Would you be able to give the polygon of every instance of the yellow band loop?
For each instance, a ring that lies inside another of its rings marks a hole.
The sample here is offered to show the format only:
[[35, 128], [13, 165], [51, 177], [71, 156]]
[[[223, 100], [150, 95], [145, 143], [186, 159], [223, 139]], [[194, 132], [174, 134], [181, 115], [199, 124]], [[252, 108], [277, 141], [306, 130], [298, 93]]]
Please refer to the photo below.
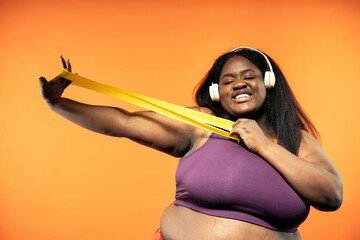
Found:
[[238, 140], [235, 136], [230, 136], [229, 130], [230, 131], [234, 123], [232, 121], [207, 114], [194, 110], [183, 107], [163, 101], [125, 90], [117, 88], [111, 86], [96, 82], [70, 72], [65, 69], [58, 75], [73, 82], [71, 84], [78, 86], [112, 96], [150, 110], [164, 115], [187, 123], [213, 132], [224, 136], [230, 138]]

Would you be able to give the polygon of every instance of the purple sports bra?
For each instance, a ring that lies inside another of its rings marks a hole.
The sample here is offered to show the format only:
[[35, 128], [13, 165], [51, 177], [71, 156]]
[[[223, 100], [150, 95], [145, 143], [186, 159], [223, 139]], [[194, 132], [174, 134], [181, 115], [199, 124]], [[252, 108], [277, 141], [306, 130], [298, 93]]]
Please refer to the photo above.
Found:
[[213, 133], [206, 142], [205, 144], [191, 154], [180, 159], [176, 174], [176, 199], [174, 204], [186, 207], [202, 213], [214, 216], [239, 220], [259, 225], [274, 230], [286, 232], [295, 232], [297, 228], [306, 218], [309, 212], [309, 205], [301, 198], [275, 169], [262, 158], [258, 155], [251, 152], [241, 145], [234, 141], [222, 136]]

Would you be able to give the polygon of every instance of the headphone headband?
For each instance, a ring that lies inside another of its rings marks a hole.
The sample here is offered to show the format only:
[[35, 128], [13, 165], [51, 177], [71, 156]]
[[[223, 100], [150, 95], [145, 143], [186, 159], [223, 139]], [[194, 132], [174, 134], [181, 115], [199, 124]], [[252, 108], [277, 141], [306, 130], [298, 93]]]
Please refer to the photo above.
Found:
[[259, 53], [264, 57], [269, 67], [270, 72], [273, 72], [273, 69], [271, 64], [267, 56], [262, 52], [256, 49], [249, 47], [238, 47], [230, 51], [232, 52], [236, 52], [240, 51], [244, 49], [248, 49]]

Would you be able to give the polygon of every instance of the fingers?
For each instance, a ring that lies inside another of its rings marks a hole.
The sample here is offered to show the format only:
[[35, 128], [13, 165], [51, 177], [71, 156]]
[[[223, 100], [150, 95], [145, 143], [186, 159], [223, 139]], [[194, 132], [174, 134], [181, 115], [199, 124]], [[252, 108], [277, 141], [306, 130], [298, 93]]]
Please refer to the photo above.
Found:
[[72, 71], [71, 64], [70, 65], [70, 61], [68, 58], [67, 63], [67, 69], [70, 73]]
[[69, 80], [61, 77], [59, 82], [63, 85], [63, 89], [64, 89], [69, 86], [69, 85], [73, 82]]
[[67, 69], [66, 61], [65, 60], [61, 54], [60, 58], [62, 66], [64, 69]]
[[64, 89], [69, 86], [72, 82], [73, 81], [67, 80], [65, 84], [64, 85]]
[[238, 136], [243, 140], [244, 137], [250, 132], [252, 127], [251, 126], [251, 121], [253, 120], [244, 118], [238, 118], [233, 125], [231, 130], [230, 131], [230, 135], [234, 136]]
[[238, 124], [239, 123], [245, 123], [251, 121], [252, 119], [243, 118], [239, 118], [235, 121], [234, 125]]
[[244, 129], [244, 127], [248, 124], [249, 120], [250, 119], [241, 118], [239, 119], [237, 119], [234, 123], [232, 127], [231, 132], [235, 132], [235, 130]]
[[[61, 63], [63, 68], [70, 72], [72, 71], [72, 67], [69, 58], [66, 62], [65, 60], [63, 56], [64, 55], [60, 55], [60, 57]], [[63, 89], [64, 89], [69, 86], [72, 82], [72, 81], [62, 78], [61, 77], [60, 83], [63, 84]]]
[[63, 56], [61, 54], [60, 57], [61, 63], [63, 68], [70, 72], [72, 71], [72, 69], [71, 64], [69, 58], [66, 62]]

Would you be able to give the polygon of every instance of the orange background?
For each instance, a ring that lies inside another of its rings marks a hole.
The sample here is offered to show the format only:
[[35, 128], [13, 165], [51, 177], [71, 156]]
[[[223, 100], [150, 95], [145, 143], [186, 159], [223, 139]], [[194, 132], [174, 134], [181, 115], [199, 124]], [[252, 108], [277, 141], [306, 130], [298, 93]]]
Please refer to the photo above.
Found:
[[[359, 95], [360, 23], [360, 4], [355, 1], [252, 1], [210, 0], [204, 1], [107, 1], [1, 0], [0, 5], [0, 107], [1, 111], [0, 126], [0, 240], [125, 239], [149, 239], [158, 226], [162, 212], [174, 199], [176, 159], [127, 140], [108, 137], [82, 129], [50, 111], [40, 97], [37, 79], [40, 75], [51, 79], [62, 69], [58, 57], [61, 53], [72, 60], [74, 72], [101, 82], [184, 106], [193, 106], [192, 90], [221, 53], [238, 46], [251, 46], [263, 50], [276, 60], [282, 68], [299, 100], [321, 133], [323, 148], [342, 176], [344, 187], [344, 202], [339, 211], [328, 213], [312, 209], [309, 218], [300, 228], [303, 239], [355, 239], [360, 226], [359, 156], [358, 150], [360, 127]], [[119, 100], [70, 85], [64, 96], [83, 102], [123, 107], [132, 111], [139, 109]]]

